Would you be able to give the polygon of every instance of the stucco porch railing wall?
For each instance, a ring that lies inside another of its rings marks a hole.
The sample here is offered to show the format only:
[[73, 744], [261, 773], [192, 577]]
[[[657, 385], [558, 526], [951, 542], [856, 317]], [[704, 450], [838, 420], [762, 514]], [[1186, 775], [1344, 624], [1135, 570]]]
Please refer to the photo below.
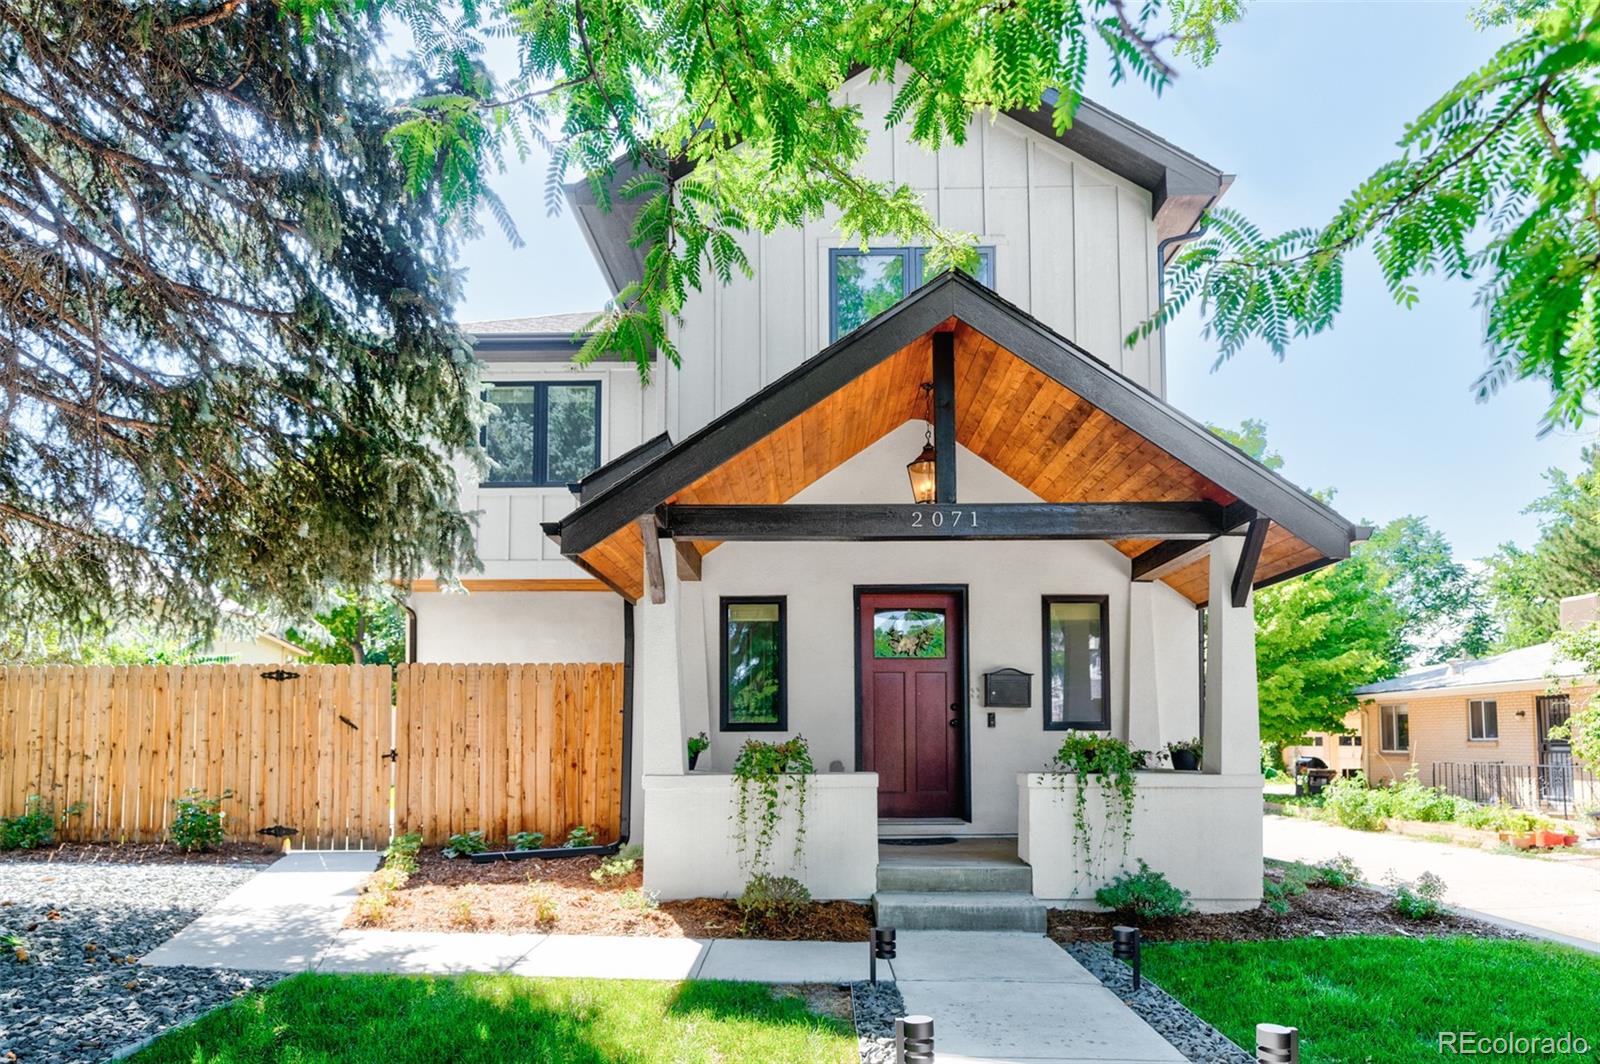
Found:
[[1084, 809], [1091, 854], [1086, 860], [1075, 834], [1076, 775], [1019, 773], [1019, 856], [1033, 868], [1033, 891], [1036, 896], [1068, 908], [1097, 908], [1093, 893], [1124, 868], [1134, 869], [1140, 859], [1191, 895], [1191, 901], [1200, 911], [1219, 912], [1249, 910], [1260, 904], [1262, 867], [1261, 797], [1262, 780], [1259, 774], [1224, 775], [1194, 772], [1137, 772], [1132, 821], [1125, 855], [1120, 824], [1107, 829], [1107, 794], [1096, 780], [1089, 782]]

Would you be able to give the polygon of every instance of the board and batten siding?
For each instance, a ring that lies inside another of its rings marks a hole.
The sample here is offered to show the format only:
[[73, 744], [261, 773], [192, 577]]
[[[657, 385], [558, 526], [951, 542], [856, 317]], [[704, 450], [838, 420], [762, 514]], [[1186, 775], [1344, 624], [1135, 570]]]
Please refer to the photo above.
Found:
[[[882, 128], [894, 87], [860, 77], [845, 85], [844, 96], [862, 110], [869, 141], [860, 169], [864, 177], [916, 187], [938, 225], [977, 234], [980, 244], [994, 246], [997, 291], [1141, 385], [1165, 395], [1164, 357], [1158, 337], [1127, 346], [1123, 341], [1156, 306], [1156, 229], [1148, 192], [1004, 116], [972, 119], [964, 145], [947, 145], [932, 154], [909, 140], [907, 127]], [[724, 286], [708, 275], [671, 330], [683, 366], [665, 371], [667, 431], [680, 440], [828, 345], [828, 249], [843, 246], [832, 213], [808, 226], [745, 238], [742, 244], [755, 273]], [[896, 246], [893, 238], [871, 241], [874, 246]]]

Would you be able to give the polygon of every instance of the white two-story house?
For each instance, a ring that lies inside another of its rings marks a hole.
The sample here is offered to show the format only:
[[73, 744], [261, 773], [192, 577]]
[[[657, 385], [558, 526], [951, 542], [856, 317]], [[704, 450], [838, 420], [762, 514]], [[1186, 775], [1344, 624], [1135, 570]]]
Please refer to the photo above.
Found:
[[[1227, 174], [1089, 102], [1065, 135], [1052, 133], [1049, 106], [973, 121], [964, 144], [929, 153], [881, 122], [893, 88], [858, 76], [841, 88], [872, 130], [865, 175], [915, 186], [939, 224], [977, 234], [980, 276], [926, 276], [920, 247], [845, 245], [828, 220], [746, 241], [755, 277], [704, 285], [674, 327], [682, 368], [658, 364], [647, 387], [629, 363], [570, 364], [585, 313], [472, 326], [499, 411], [484, 433], [494, 472], [463, 485], [465, 507], [478, 511], [482, 571], [464, 594], [416, 588], [414, 656], [423, 661], [630, 661], [631, 821], [623, 829], [647, 843], [646, 884], [668, 896], [737, 893], [744, 874], [725, 830], [733, 760], [745, 739], [805, 735], [815, 762], [805, 855], [791, 864], [818, 897], [864, 897], [874, 892], [880, 838], [1014, 836], [1036, 898], [1083, 903], [1097, 882], [1062, 832], [1071, 830], [1059, 787], [1039, 774], [1068, 731], [1105, 731], [1152, 751], [1173, 740], [1204, 739], [1202, 771], [1142, 773], [1132, 848], [1211, 909], [1253, 906], [1260, 898], [1259, 760], [1251, 589], [1339, 560], [1363, 531], [1168, 405], [1162, 340], [1124, 341], [1156, 309], [1160, 264], [1229, 186]], [[628, 210], [600, 211], [578, 185], [570, 198], [594, 255], [615, 291], [640, 275]], [[704, 731], [711, 746], [690, 773], [684, 743]]]

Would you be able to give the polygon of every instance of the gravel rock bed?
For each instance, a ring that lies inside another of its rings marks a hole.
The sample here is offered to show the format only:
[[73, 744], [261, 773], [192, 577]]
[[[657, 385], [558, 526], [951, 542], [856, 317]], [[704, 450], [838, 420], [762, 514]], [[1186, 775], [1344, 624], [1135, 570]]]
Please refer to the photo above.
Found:
[[894, 1064], [894, 1021], [906, 1013], [902, 995], [893, 982], [872, 983], [868, 981], [858, 981], [851, 984], [852, 1009], [858, 1037], [861, 1064]]
[[1195, 1064], [1252, 1064], [1256, 1059], [1146, 978], [1137, 994], [1132, 989], [1132, 968], [1113, 957], [1109, 946], [1089, 943], [1073, 943], [1061, 945], [1067, 952], [1127, 1004], [1142, 1019]]
[[141, 1040], [251, 989], [279, 978], [278, 974], [205, 969], [138, 967], [136, 958], [148, 953], [265, 866], [258, 864], [80, 864], [69, 866], [24, 862], [0, 862], [0, 935], [15, 934], [25, 941], [26, 961], [18, 961], [10, 948], [0, 952], [0, 1060], [22, 1063], [102, 1061], [119, 1048]]

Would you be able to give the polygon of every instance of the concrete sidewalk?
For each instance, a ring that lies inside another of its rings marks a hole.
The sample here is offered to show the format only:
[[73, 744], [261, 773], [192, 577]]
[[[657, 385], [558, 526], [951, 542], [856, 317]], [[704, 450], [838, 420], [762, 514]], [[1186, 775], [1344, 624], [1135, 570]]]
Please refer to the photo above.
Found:
[[1446, 903], [1484, 916], [1593, 949], [1600, 948], [1600, 860], [1569, 859], [1547, 860], [1479, 850], [1384, 833], [1359, 832], [1332, 825], [1267, 814], [1263, 828], [1266, 857], [1315, 863], [1342, 852], [1355, 860], [1368, 882], [1381, 883], [1391, 873], [1412, 881], [1428, 870], [1443, 878], [1447, 886]]
[[[340, 927], [366, 875], [377, 865], [376, 853], [304, 853], [284, 857], [142, 960], [145, 965], [223, 967], [252, 970], [438, 974], [488, 972], [540, 978], [709, 979], [774, 983], [846, 983], [868, 977], [867, 944], [576, 935], [366, 931]], [[939, 1060], [948, 1064], [991, 1061], [1036, 1064], [1180, 1064], [1185, 1058], [1057, 945], [1037, 933], [901, 931], [896, 960], [880, 964], [880, 978], [898, 981], [908, 1013], [934, 1016]]]

